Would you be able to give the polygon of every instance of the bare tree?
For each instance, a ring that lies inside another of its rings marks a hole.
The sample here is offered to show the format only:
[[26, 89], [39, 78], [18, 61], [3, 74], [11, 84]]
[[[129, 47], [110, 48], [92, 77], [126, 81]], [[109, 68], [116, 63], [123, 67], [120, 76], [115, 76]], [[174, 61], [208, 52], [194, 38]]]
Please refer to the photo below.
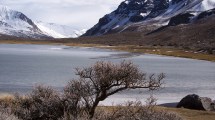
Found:
[[119, 64], [113, 64], [115, 63], [100, 61], [102, 62], [96, 62], [93, 66], [85, 68], [78, 68], [76, 69], [76, 73], [79, 77], [78, 79], [70, 81], [68, 85], [65, 88], [65, 92], [66, 94], [70, 94], [74, 96], [80, 100], [77, 105], [81, 105], [85, 108], [88, 113], [90, 118], [93, 118], [95, 111], [96, 107], [98, 106], [99, 102], [105, 100], [107, 97], [112, 95], [118, 92], [129, 89], [146, 88], [144, 89], [156, 90], [160, 88], [162, 84], [162, 81], [165, 76], [163, 73], [159, 74], [156, 78], [155, 74], [150, 75], [149, 77], [138, 68], [138, 66], [134, 65], [132, 62], [128, 61], [123, 61]]

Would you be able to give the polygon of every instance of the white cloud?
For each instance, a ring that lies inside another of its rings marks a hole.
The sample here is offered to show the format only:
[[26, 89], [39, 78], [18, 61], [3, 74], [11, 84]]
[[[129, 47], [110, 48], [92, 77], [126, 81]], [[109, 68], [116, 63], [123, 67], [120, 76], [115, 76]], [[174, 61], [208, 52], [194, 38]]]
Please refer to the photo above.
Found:
[[17, 10], [22, 12], [32, 19], [34, 20], [38, 20], [46, 22], [54, 22], [54, 23], [70, 25], [81, 28], [89, 28], [96, 24], [101, 17], [117, 8], [117, 7], [123, 0], [0, 0], [0, 4], [6, 5], [13, 9]]

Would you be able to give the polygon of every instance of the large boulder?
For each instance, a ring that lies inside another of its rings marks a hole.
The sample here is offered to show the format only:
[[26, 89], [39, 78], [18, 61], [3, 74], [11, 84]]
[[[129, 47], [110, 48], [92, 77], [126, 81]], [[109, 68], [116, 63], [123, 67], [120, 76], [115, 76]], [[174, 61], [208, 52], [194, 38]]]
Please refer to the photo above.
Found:
[[214, 111], [215, 110], [214, 105], [214, 103], [210, 98], [206, 97], [199, 97], [199, 96], [195, 94], [190, 94], [192, 95], [188, 95], [183, 98], [182, 99], [178, 104], [176, 107], [179, 108], [183, 107], [184, 108], [198, 110]]
[[199, 96], [195, 94], [191, 94], [193, 95], [188, 95], [183, 98], [182, 99], [178, 104], [177, 107], [178, 108], [184, 107], [185, 108], [199, 110], [205, 110], [201, 102], [201, 100]]

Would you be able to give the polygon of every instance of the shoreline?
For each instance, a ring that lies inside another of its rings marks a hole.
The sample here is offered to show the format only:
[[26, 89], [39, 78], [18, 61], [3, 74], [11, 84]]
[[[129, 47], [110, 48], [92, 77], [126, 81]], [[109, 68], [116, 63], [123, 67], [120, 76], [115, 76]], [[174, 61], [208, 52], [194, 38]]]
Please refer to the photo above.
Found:
[[[16, 93], [10, 93], [4, 92], [6, 93], [0, 93], [0, 101], [6, 99], [6, 100], [9, 99], [14, 99], [16, 95], [26, 96], [27, 95], [31, 93], [30, 90], [29, 92], [23, 93], [20, 92]], [[105, 102], [105, 100], [100, 102], [99, 106], [104, 106], [109, 107], [113, 106], [122, 105], [125, 103], [132, 101], [136, 101], [136, 99], [132, 100], [128, 100], [117, 103], [110, 102], [106, 102], [109, 100], [107, 98]], [[176, 105], [179, 103], [180, 99], [177, 101], [171, 102], [169, 101], [158, 103], [157, 102], [155, 106], [164, 107], [172, 108], [176, 108]], [[145, 100], [143, 99], [144, 100], [138, 100], [143, 104], [145, 104]], [[117, 99], [116, 100], [117, 102]]]
[[[167, 102], [165, 103], [157, 104], [154, 106], [160, 107], [175, 108], [176, 108], [176, 107], [179, 102]], [[9, 99], [13, 100], [15, 98], [15, 94], [5, 93], [1, 94], [3, 93], [0, 93], [0, 101], [3, 100], [9, 100]], [[111, 107], [120, 105], [126, 103], [126, 102], [122, 103], [121, 103], [113, 105], [107, 105], [101, 104], [98, 106], [103, 107]], [[24, 96], [26, 95], [19, 94], [19, 95]]]
[[28, 44], [47, 45], [60, 45], [80, 47], [91, 47], [103, 49], [107, 49], [121, 51], [133, 53], [142, 53], [149, 54], [160, 55], [176, 57], [193, 59], [202, 60], [208, 61], [215, 62], [215, 55], [206, 54], [204, 53], [196, 52], [193, 50], [186, 50], [174, 48], [166, 47], [159, 47], [147, 46], [129, 45], [122, 45], [112, 46], [101, 44], [90, 44], [75, 43], [63, 41], [39, 40], [0, 40], [0, 44]]

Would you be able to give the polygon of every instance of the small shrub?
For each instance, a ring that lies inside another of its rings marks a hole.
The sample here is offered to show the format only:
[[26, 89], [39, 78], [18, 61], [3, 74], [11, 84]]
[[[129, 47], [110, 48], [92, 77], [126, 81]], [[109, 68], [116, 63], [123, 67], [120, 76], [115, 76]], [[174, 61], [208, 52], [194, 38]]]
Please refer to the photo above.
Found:
[[9, 106], [13, 105], [12, 104], [12, 99], [4, 98], [6, 99], [0, 99], [0, 120], [18, 120], [18, 118], [17, 118], [13, 115]]
[[0, 112], [0, 120], [18, 120], [18, 118], [13, 115], [9, 114], [11, 113], [4, 112]]
[[64, 118], [67, 118], [67, 120], [72, 120], [76, 118], [81, 115], [83, 115], [83, 111], [84, 112], [82, 107], [83, 107], [80, 102], [80, 97], [73, 93], [75, 92], [71, 91], [69, 86], [67, 85], [64, 90], [63, 100], [64, 104]]
[[37, 86], [34, 90], [33, 90], [31, 94], [25, 97], [16, 96], [15, 99], [13, 110], [14, 114], [19, 118], [25, 120], [56, 120], [62, 117], [63, 117], [64, 111], [64, 107], [60, 98], [58, 94], [52, 88], [48, 87]]
[[0, 120], [18, 120], [18, 118], [17, 118], [13, 115], [11, 111], [11, 107], [13, 103], [13, 99], [14, 100], [12, 96], [7, 96], [0, 99]]

